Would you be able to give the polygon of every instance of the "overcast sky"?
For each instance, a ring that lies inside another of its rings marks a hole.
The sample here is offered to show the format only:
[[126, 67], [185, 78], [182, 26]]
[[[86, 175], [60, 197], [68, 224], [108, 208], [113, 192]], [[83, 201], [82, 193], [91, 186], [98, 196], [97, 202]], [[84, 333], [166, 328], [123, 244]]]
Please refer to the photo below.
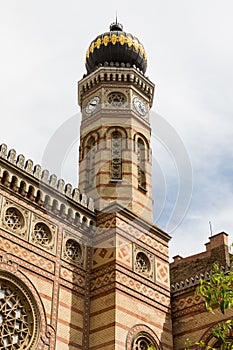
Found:
[[[77, 161], [78, 125], [80, 121], [76, 85], [85, 72], [84, 60], [86, 50], [93, 39], [99, 34], [108, 30], [110, 23], [114, 21], [116, 10], [118, 11], [118, 19], [124, 26], [124, 30], [137, 36], [144, 45], [148, 56], [148, 69], [146, 73], [156, 86], [155, 98], [151, 116], [152, 124], [153, 156], [155, 167], [154, 185], [155, 215], [156, 223], [172, 234], [171, 256], [178, 254], [183, 256], [203, 250], [210, 234], [209, 221], [212, 222], [213, 234], [223, 231], [233, 234], [233, 185], [232, 176], [233, 154], [233, 97], [233, 23], [232, 19], [233, 5], [232, 0], [181, 0], [121, 1], [113, 2], [101, 0], [88, 2], [75, 0], [60, 1], [56, 0], [9, 0], [0, 2], [1, 63], [0, 67], [1, 85], [0, 91], [1, 101], [1, 142], [39, 163], [43, 163], [45, 152], [52, 140], [57, 141], [58, 147], [62, 143], [60, 131], [65, 129], [63, 137], [67, 137], [67, 122], [75, 119], [77, 128], [76, 141], [73, 133], [59, 176], [76, 186], [77, 170]], [[183, 191], [185, 205], [173, 215], [173, 210], [180, 192]], [[191, 181], [193, 187], [190, 205], [187, 207]], [[186, 156], [183, 165], [179, 158], [181, 153]], [[177, 224], [184, 214], [187, 208], [185, 217], [175, 230]], [[159, 127], [162, 120], [165, 124], [165, 130]], [[186, 172], [191, 163], [193, 173]], [[168, 139], [178, 140], [175, 145]], [[51, 163], [51, 172], [56, 171]], [[156, 120], [158, 124], [158, 134], [156, 128]], [[232, 242], [232, 234], [228, 240]]]

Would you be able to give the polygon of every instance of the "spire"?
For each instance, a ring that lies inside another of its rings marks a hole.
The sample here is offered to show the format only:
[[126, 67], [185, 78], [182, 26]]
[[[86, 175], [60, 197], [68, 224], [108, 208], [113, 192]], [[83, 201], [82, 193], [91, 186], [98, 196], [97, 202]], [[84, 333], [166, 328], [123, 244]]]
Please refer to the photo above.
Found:
[[123, 27], [119, 22], [118, 24], [117, 10], [116, 12], [116, 18], [115, 22], [110, 25], [110, 31], [123, 31]]

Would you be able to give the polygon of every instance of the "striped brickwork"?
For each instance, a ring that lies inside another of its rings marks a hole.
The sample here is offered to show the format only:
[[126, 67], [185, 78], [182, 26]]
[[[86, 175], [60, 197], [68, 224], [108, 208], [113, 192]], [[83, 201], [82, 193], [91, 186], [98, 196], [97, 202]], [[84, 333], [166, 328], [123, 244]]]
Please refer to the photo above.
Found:
[[[116, 205], [117, 211], [107, 214], [101, 214], [97, 221], [98, 228], [93, 247], [93, 264], [91, 278], [90, 327], [90, 349], [125, 349], [127, 336], [131, 329], [137, 325], [143, 325], [155, 333], [161, 346], [168, 349], [172, 349], [172, 335], [170, 311], [170, 300], [168, 272], [168, 251], [167, 246], [168, 236], [154, 227], [147, 227], [143, 221], [138, 219], [131, 213]], [[135, 272], [134, 266], [135, 260], [135, 251], [142, 251], [150, 255], [153, 266], [153, 273], [147, 278], [139, 273]], [[114, 210], [112, 205], [109, 211]]]
[[[88, 293], [90, 261], [90, 239], [93, 227], [89, 224], [95, 220], [93, 212], [79, 203], [75, 203], [71, 193], [71, 198], [67, 197], [55, 188], [46, 184], [22, 170], [7, 157], [0, 159], [0, 272], [0, 276], [14, 276], [31, 295], [40, 319], [39, 331], [38, 350], [70, 350], [88, 348], [89, 328], [89, 321], [88, 308], [89, 304]], [[80, 249], [80, 259], [72, 260], [67, 253], [67, 242], [75, 243]], [[35, 236], [36, 224], [45, 225], [49, 230], [49, 239], [43, 244], [40, 235]], [[41, 195], [41, 201], [36, 200], [38, 190]], [[12, 212], [16, 211], [16, 217], [8, 217]], [[15, 226], [13, 221], [17, 222], [19, 218], [19, 225]], [[57, 205], [48, 206], [54, 201]], [[49, 196], [49, 200], [46, 204], [46, 196]]]
[[[127, 80], [123, 79], [119, 84], [119, 80], [115, 79], [115, 71], [120, 73], [120, 69], [112, 68], [109, 77], [105, 75], [110, 69], [100, 68], [79, 82], [79, 101], [82, 111], [82, 121], [80, 131], [79, 181], [79, 188], [86, 191], [88, 195], [95, 199], [95, 207], [99, 210], [103, 210], [111, 201], [116, 201], [135, 214], [142, 217], [152, 223], [152, 160], [150, 144], [150, 136], [151, 132], [149, 120], [149, 109], [151, 106], [154, 85], [141, 74], [132, 68], [130, 73], [138, 79], [137, 85], [131, 79]], [[118, 132], [122, 135], [122, 176], [120, 181], [112, 181], [111, 170], [111, 134], [114, 130]], [[145, 166], [144, 170], [146, 181], [146, 189], [139, 188], [138, 181], [137, 139], [142, 138], [145, 148]], [[88, 155], [88, 142], [91, 138], [95, 140], [95, 162], [94, 166], [95, 170], [94, 183], [89, 187], [87, 183]], [[119, 107], [110, 105], [108, 102], [109, 93], [119, 91], [125, 95], [126, 103]], [[133, 103], [134, 96], [139, 96], [146, 103], [148, 112], [145, 118], [136, 113]], [[100, 103], [94, 112], [88, 115], [85, 111], [85, 107], [90, 99], [98, 95]], [[95, 81], [95, 84], [90, 82]]]

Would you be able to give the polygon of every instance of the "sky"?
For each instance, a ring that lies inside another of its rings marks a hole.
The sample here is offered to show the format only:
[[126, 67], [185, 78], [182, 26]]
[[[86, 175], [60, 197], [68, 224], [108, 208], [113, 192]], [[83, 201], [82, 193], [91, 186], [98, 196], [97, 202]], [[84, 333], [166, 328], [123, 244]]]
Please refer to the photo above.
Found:
[[[77, 102], [77, 83], [85, 73], [85, 53], [90, 43], [98, 34], [108, 31], [109, 25], [114, 21], [117, 10], [119, 22], [123, 24], [124, 30], [137, 36], [144, 46], [148, 56], [148, 68], [146, 74], [155, 84], [155, 96], [151, 114], [153, 158], [153, 190], [155, 223], [168, 232], [172, 237], [169, 254], [185, 256], [202, 251], [210, 235], [209, 220], [211, 223], [213, 235], [222, 231], [229, 233], [229, 242], [233, 242], [233, 183], [232, 179], [233, 151], [233, 95], [233, 23], [232, 19], [233, 5], [232, 0], [179, 0], [121, 1], [113, 2], [102, 0], [97, 1], [59, 0], [9, 0], [0, 2], [1, 63], [0, 68], [0, 109], [1, 114], [0, 143], [4, 143], [37, 163], [44, 165], [75, 186], [77, 181], [77, 151], [79, 136], [80, 111]], [[54, 159], [47, 157], [55, 140], [56, 147]], [[63, 147], [62, 160], [58, 150]], [[62, 164], [59, 169], [56, 163]]]

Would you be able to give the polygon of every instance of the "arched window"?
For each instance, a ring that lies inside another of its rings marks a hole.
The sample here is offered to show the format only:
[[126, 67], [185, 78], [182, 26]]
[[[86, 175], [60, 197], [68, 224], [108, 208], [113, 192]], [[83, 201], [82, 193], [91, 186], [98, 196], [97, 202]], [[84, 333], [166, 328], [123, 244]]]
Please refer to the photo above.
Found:
[[37, 304], [31, 292], [25, 284], [19, 279], [13, 275], [1, 271], [0, 280], [1, 313], [0, 336], [0, 349], [38, 349], [38, 342], [41, 330], [41, 323], [40, 316]]
[[95, 141], [93, 137], [91, 137], [88, 142], [87, 147], [87, 167], [86, 171], [87, 175], [87, 186], [91, 186], [94, 184], [95, 168], [95, 156], [96, 148]]
[[116, 131], [114, 131], [111, 135], [111, 176], [112, 180], [121, 180], [122, 178], [122, 137], [120, 133]]
[[146, 190], [146, 180], [145, 169], [146, 151], [144, 142], [140, 137], [137, 141], [137, 157], [138, 175], [138, 187], [143, 190]]

